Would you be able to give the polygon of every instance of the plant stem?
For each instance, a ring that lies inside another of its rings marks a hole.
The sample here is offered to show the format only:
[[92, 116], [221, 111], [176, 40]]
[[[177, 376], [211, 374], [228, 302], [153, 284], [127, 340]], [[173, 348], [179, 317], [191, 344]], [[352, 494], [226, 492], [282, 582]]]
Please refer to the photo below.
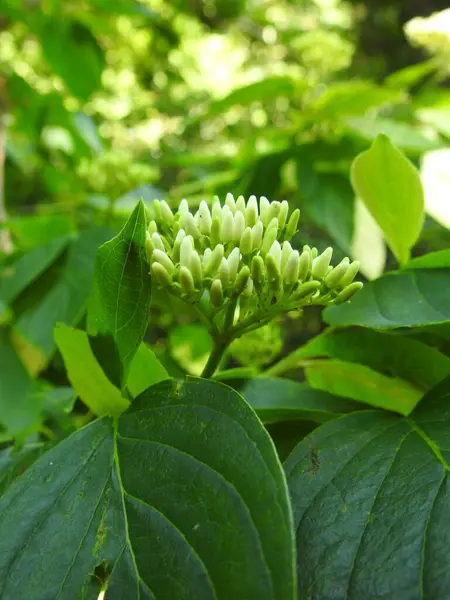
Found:
[[213, 376], [216, 371], [229, 344], [231, 340], [227, 337], [220, 337], [215, 339], [213, 349], [210, 355], [207, 363], [200, 377], [209, 378]]

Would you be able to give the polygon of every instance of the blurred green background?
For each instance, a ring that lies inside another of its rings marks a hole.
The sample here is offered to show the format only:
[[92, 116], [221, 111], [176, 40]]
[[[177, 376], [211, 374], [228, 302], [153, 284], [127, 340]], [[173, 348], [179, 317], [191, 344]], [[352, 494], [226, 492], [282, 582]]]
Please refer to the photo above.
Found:
[[[413, 255], [449, 247], [450, 207], [450, 11], [443, 0], [141, 0], [0, 0], [0, 262], [2, 274], [0, 281], [0, 395], [19, 402], [7, 419], [10, 433], [33, 425], [37, 416], [70, 406], [71, 392], [52, 336], [56, 321], [83, 325], [96, 248], [118, 230], [140, 196], [149, 206], [154, 198], [167, 199], [174, 209], [185, 196], [193, 205], [214, 194], [259, 195], [288, 202], [302, 211], [300, 234], [293, 245], [334, 246], [336, 261], [346, 254], [361, 261], [362, 278], [373, 279], [396, 265], [376, 224], [355, 196], [349, 181], [350, 162], [383, 131], [420, 169], [425, 189], [427, 217], [423, 234]], [[210, 343], [193, 326], [189, 315], [179, 317], [176, 329], [156, 297], [150, 339], [172, 373], [182, 369], [199, 372]], [[268, 351], [258, 345], [261, 340], [235, 345], [232, 365], [269, 364], [277, 353], [294, 348], [322, 329], [320, 313], [310, 313], [307, 320], [293, 319], [289, 325], [262, 332]], [[19, 401], [33, 393], [42, 399], [24, 425]]]

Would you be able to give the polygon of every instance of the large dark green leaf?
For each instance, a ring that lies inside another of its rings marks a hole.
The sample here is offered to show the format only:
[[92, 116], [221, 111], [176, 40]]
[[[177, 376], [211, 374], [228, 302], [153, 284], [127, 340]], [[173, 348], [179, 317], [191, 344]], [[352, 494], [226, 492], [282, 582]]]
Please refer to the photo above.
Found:
[[84, 24], [74, 21], [68, 22], [61, 20], [59, 22], [49, 23], [39, 32], [40, 40], [45, 58], [55, 73], [61, 77], [71, 93], [82, 101], [86, 101], [94, 91], [100, 87], [102, 74], [105, 63], [104, 53], [90, 30]]
[[366, 285], [349, 303], [338, 306], [328, 307], [324, 312], [324, 319], [330, 324], [342, 326], [356, 325], [375, 328], [386, 328], [413, 327], [445, 323], [450, 320], [450, 269], [424, 270], [391, 273]]
[[450, 586], [450, 563], [448, 549], [450, 534], [448, 515], [450, 508], [449, 467], [450, 455], [448, 442], [450, 426], [450, 378], [427, 394], [409, 419], [376, 411], [355, 413], [327, 423], [314, 431], [297, 446], [285, 464], [293, 506], [298, 552], [299, 597], [320, 600], [340, 599], [389, 600], [435, 600], [448, 598]]
[[104, 418], [77, 432], [39, 459], [7, 492], [0, 501], [0, 595], [4, 600], [97, 599], [100, 587], [97, 574], [107, 572], [109, 599], [226, 600], [289, 600], [295, 597], [292, 521], [283, 473], [269, 437], [254, 414], [237, 393], [221, 384], [199, 380], [190, 380], [184, 384], [162, 383], [141, 395], [127, 412], [116, 421]]
[[48, 449], [44, 443], [36, 443], [24, 446], [20, 448], [9, 447], [0, 451], [0, 496], [3, 495], [13, 482], [24, 473], [27, 468], [34, 463], [36, 459]]
[[286, 379], [261, 377], [250, 380], [241, 391], [243, 396], [256, 412], [264, 423], [272, 423], [291, 420], [306, 420], [321, 423], [346, 413], [361, 409], [359, 405], [353, 401], [313, 389], [306, 384]]
[[[146, 227], [146, 216], [144, 203], [140, 200], [124, 227], [118, 235], [98, 249], [95, 262], [93, 289], [88, 317], [89, 333], [99, 337], [93, 350], [112, 382], [119, 386], [124, 385], [130, 364], [141, 343], [147, 329], [151, 292], [151, 281], [145, 249]], [[115, 357], [119, 358], [121, 373], [111, 372], [107, 364], [116, 363]]]
[[69, 324], [76, 324], [82, 316], [85, 310], [91, 286], [94, 266], [95, 252], [98, 247], [109, 235], [108, 230], [100, 228], [94, 228], [83, 231], [69, 246], [66, 257], [62, 264], [58, 278], [52, 287], [42, 296], [30, 302], [26, 309], [19, 316], [14, 327], [17, 334], [27, 342], [39, 350], [43, 357], [44, 361], [49, 359], [55, 350], [55, 343], [53, 337], [53, 331], [57, 322], [63, 322]]

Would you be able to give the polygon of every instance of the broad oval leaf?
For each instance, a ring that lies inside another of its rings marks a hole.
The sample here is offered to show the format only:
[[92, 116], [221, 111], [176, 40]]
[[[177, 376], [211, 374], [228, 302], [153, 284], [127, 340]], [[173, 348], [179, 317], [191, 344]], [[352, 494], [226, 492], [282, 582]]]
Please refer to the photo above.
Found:
[[258, 377], [249, 381], [240, 392], [265, 424], [293, 420], [306, 420], [321, 423], [346, 413], [361, 409], [357, 403], [319, 390], [315, 390], [306, 384], [286, 379], [270, 377]]
[[97, 599], [101, 584], [96, 573], [106, 573], [108, 599], [226, 600], [230, 599], [293, 600], [296, 593], [291, 512], [283, 473], [270, 438], [253, 412], [238, 394], [222, 384], [194, 379], [182, 384], [171, 382], [161, 383], [142, 394], [125, 414], [115, 421], [103, 418], [77, 432], [40, 458], [0, 499], [0, 595], [4, 600]]
[[[93, 289], [88, 313], [88, 333], [98, 337], [94, 352], [113, 382], [120, 387], [125, 384], [130, 364], [141, 343], [147, 329], [151, 292], [151, 281], [145, 249], [146, 224], [145, 204], [140, 200], [123, 228], [117, 236], [104, 244], [98, 249], [95, 261]], [[110, 362], [117, 357], [117, 366], [122, 372], [111, 373]]]
[[419, 173], [406, 157], [394, 146], [386, 135], [380, 134], [376, 139], [369, 150], [363, 152], [353, 161], [351, 172], [351, 179], [353, 187], [383, 231], [390, 247], [402, 265], [406, 264], [409, 259], [411, 248], [417, 240], [423, 226], [424, 195], [420, 179]]
[[323, 425], [298, 444], [285, 463], [293, 507], [298, 550], [298, 573], [299, 597], [326, 600], [330, 598], [376, 600], [432, 600], [447, 598], [450, 587], [450, 563], [448, 549], [450, 534], [448, 519], [450, 505], [448, 432], [450, 425], [450, 378], [446, 380], [426, 395], [409, 419], [377, 411], [366, 411], [345, 416]]
[[429, 270], [421, 269], [401, 272], [390, 273], [372, 282], [367, 283], [361, 291], [348, 303], [338, 306], [329, 307], [324, 310], [324, 317], [326, 322], [333, 325], [343, 326], [356, 325], [375, 328], [386, 328], [414, 327], [447, 323], [450, 319], [450, 269], [439, 269]]

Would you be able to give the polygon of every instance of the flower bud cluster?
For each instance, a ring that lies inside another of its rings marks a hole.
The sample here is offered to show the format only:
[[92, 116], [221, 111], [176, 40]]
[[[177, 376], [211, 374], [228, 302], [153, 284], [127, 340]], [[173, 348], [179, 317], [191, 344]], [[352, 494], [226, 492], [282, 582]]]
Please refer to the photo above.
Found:
[[239, 320], [255, 314], [279, 313], [311, 304], [337, 304], [347, 301], [363, 284], [353, 281], [359, 269], [359, 263], [345, 258], [336, 267], [331, 267], [332, 249], [328, 248], [320, 255], [315, 247], [304, 246], [302, 251], [292, 248], [290, 241], [297, 231], [300, 213], [296, 208], [289, 217], [288, 202], [269, 202], [268, 198], [251, 196], [246, 202], [242, 195], [235, 199], [232, 194], [228, 194], [223, 205], [216, 196], [210, 206], [203, 200], [195, 212], [191, 212], [187, 200], [182, 200], [175, 215], [165, 201], [153, 201], [153, 218], [148, 227], [146, 249], [153, 279], [162, 287], [189, 302], [198, 302], [201, 298], [208, 297], [213, 312], [218, 312], [231, 302], [239, 303]]
[[450, 7], [439, 12], [433, 13], [427, 17], [416, 17], [406, 23], [404, 29], [407, 39], [414, 45], [423, 47], [431, 54], [442, 60], [442, 66], [446, 71], [450, 71], [448, 63], [450, 56]]

